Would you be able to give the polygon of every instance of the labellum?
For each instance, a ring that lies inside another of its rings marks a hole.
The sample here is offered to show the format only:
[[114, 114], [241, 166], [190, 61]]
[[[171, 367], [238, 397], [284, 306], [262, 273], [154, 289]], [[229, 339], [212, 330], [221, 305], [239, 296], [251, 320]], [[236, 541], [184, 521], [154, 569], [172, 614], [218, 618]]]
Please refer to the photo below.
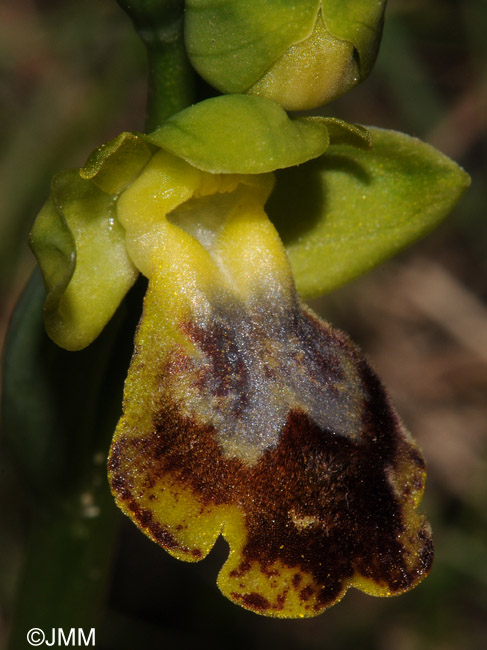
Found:
[[117, 201], [117, 218], [126, 231], [125, 243], [132, 262], [150, 279], [125, 388], [123, 412], [114, 437], [108, 466], [112, 490], [119, 506], [147, 535], [179, 560], [198, 561], [207, 555], [221, 533], [231, 549], [218, 578], [218, 587], [234, 602], [257, 613], [279, 617], [312, 617], [339, 600], [350, 586], [380, 596], [399, 594], [413, 587], [427, 574], [432, 560], [431, 529], [416, 509], [423, 491], [425, 476], [423, 457], [397, 415], [380, 380], [356, 346], [342, 333], [332, 329], [299, 300], [283, 244], [262, 208], [273, 186], [273, 175], [208, 174], [163, 151], [158, 152]]

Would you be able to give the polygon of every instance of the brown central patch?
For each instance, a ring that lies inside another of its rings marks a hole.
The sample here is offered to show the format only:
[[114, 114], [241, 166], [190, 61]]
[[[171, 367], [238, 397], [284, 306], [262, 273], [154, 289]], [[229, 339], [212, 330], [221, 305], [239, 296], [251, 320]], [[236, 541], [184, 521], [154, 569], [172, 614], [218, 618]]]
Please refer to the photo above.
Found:
[[[339, 379], [341, 371], [329, 361], [344, 355], [356, 366], [360, 393], [363, 397], [361, 404], [359, 437], [348, 437], [319, 426], [301, 409], [290, 409], [276, 446], [268, 449], [254, 465], [224, 454], [214, 426], [200, 423], [196, 417], [183, 416], [175, 404], [163, 401], [153, 417], [153, 431], [137, 438], [120, 437], [113, 446], [110, 464], [113, 491], [123, 500], [137, 507], [130, 476], [137, 476], [137, 483], [152, 488], [169, 473], [184, 485], [189, 486], [202, 504], [237, 504], [244, 514], [248, 534], [240, 565], [233, 572], [234, 577], [245, 574], [256, 561], [265, 574], [276, 561], [313, 575], [314, 583], [301, 588], [300, 596], [303, 602], [314, 597], [316, 612], [335, 601], [347, 580], [357, 573], [386, 587], [392, 593], [402, 592], [417, 582], [428, 570], [432, 560], [432, 545], [427, 526], [407, 532], [402, 506], [410, 491], [421, 487], [424, 465], [422, 458], [407, 437], [378, 378], [354, 346], [342, 334], [336, 334], [304, 312], [299, 327], [304, 349], [312, 347], [316, 367], [330, 384]], [[245, 369], [238, 360], [238, 350], [224, 332], [220, 332], [220, 346], [195, 327], [189, 334], [214, 361], [213, 374], [223, 378], [217, 392], [224, 394], [230, 384], [239, 386], [245, 396]], [[399, 495], [389, 480], [398, 467], [410, 466], [409, 479]], [[244, 604], [254, 610], [266, 611], [271, 605], [258, 593], [245, 596], [253, 602]], [[164, 541], [161, 531], [153, 532], [162, 545], [171, 546]], [[411, 563], [410, 551], [415, 551], [416, 560]], [[293, 586], [299, 590], [298, 575]], [[151, 521], [142, 524], [151, 529]]]

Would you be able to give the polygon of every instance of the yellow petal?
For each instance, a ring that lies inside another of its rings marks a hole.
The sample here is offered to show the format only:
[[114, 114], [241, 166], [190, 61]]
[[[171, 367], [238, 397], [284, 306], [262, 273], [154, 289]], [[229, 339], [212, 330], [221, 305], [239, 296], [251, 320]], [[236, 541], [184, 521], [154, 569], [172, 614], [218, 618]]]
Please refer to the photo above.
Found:
[[[391, 595], [410, 589], [426, 575], [433, 557], [429, 527], [416, 509], [424, 486], [424, 464], [419, 451], [399, 420], [379, 380], [357, 348], [342, 333], [334, 331], [299, 302], [281, 241], [268, 220], [252, 187], [240, 179], [236, 188], [228, 193], [193, 197], [159, 220], [159, 235], [152, 238], [149, 286], [125, 389], [124, 411], [114, 437], [109, 464], [111, 486], [119, 506], [149, 536], [177, 558], [193, 561], [205, 557], [221, 532], [230, 547], [229, 556], [218, 577], [218, 586], [229, 599], [253, 611], [276, 617], [314, 616], [341, 598], [351, 585], [375, 595]], [[154, 214], [143, 215], [139, 217], [153, 224]]]

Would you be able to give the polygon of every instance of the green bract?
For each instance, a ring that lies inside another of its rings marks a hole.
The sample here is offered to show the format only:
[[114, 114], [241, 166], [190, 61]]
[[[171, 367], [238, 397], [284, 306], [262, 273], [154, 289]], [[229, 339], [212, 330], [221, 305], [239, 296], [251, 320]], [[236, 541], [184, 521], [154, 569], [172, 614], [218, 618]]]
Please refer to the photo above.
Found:
[[243, 3], [239, 0], [187, 0], [185, 15], [186, 46], [191, 61], [201, 76], [219, 90], [228, 93], [249, 93], [269, 97], [289, 110], [311, 109], [330, 101], [348, 90], [368, 75], [377, 55], [382, 29], [385, 0], [352, 0], [348, 2], [304, 0], [298, 3], [285, 0], [261, 0], [251, 3]]

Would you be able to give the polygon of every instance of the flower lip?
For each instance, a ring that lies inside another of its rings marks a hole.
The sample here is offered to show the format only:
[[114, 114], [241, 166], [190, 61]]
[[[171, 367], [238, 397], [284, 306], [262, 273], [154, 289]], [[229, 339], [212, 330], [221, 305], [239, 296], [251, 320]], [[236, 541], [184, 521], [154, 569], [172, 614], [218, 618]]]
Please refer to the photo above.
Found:
[[[411, 588], [427, 573], [432, 555], [429, 528], [416, 509], [424, 484], [424, 464], [418, 450], [403, 427], [377, 377], [347, 337], [324, 324], [299, 302], [283, 245], [262, 208], [268, 180], [241, 182], [212, 180], [211, 194], [197, 171], [161, 152], [119, 200], [119, 210], [133, 255], [143, 239], [140, 229], [149, 228], [151, 259], [148, 288], [134, 354], [125, 387], [124, 412], [114, 436], [109, 463], [110, 482], [118, 505], [143, 531], [177, 558], [194, 561], [206, 556], [221, 533], [228, 542], [231, 552], [218, 577], [219, 587], [231, 600], [256, 612], [279, 617], [313, 616], [340, 599], [350, 585], [377, 595], [390, 595]], [[169, 175], [173, 192], [154, 192], [153, 179], [160, 183], [159, 163]], [[217, 224], [210, 206], [216, 201]]]
[[[205, 326], [197, 319], [180, 322], [181, 342], [164, 353], [144, 403], [126, 402], [125, 414], [115, 436], [110, 459], [111, 486], [121, 508], [153, 539], [178, 558], [193, 561], [206, 555], [220, 532], [230, 544], [230, 555], [217, 580], [221, 589], [231, 600], [259, 613], [280, 617], [316, 615], [342, 597], [351, 585], [377, 595], [391, 595], [409, 589], [426, 575], [433, 557], [429, 528], [415, 509], [424, 485], [424, 461], [401, 425], [377, 377], [348, 338], [332, 330], [303, 308], [288, 314], [293, 335], [302, 338], [300, 350], [289, 349], [289, 332], [273, 332], [269, 310], [257, 310], [252, 318], [254, 325], [262, 318], [261, 335], [268, 356], [255, 355], [255, 340], [246, 353], [237, 332], [242, 318], [214, 301]], [[253, 381], [270, 411], [272, 390], [284, 400], [278, 404], [283, 415], [260, 421]], [[334, 403], [341, 400], [343, 425], [354, 409], [358, 418], [350, 429], [338, 434]], [[147, 363], [144, 342], [147, 330], [142, 328], [133, 367]], [[323, 421], [317, 422], [311, 387], [320, 394]], [[137, 413], [149, 399], [155, 405], [144, 425]], [[296, 394], [292, 406], [285, 401], [287, 380], [294, 386]], [[299, 395], [298, 368], [308, 384], [305, 394]], [[344, 379], [346, 365], [353, 365], [357, 377]], [[355, 381], [356, 399], [354, 403], [349, 396]], [[280, 347], [278, 352], [271, 352], [270, 342]], [[288, 367], [289, 375], [283, 377], [282, 367]], [[252, 375], [260, 365], [258, 380]]]
[[[101, 206], [98, 217], [109, 238], [114, 235], [132, 274], [142, 271], [150, 280], [124, 395], [124, 412], [116, 431], [110, 455], [110, 481], [118, 504], [149, 536], [181, 560], [197, 561], [208, 553], [220, 533], [227, 539], [231, 552], [217, 579], [221, 590], [237, 604], [271, 616], [298, 617], [315, 615], [341, 598], [350, 585], [380, 596], [408, 590], [426, 575], [433, 556], [429, 528], [417, 509], [424, 484], [424, 462], [399, 420], [374, 372], [348, 339], [317, 319], [299, 300], [283, 244], [262, 208], [274, 184], [273, 174], [210, 174], [160, 148], [147, 160], [138, 139], [122, 139], [118, 145], [101, 152], [86, 172], [90, 179], [70, 172], [65, 194], [55, 195], [47, 216], [65, 215], [74, 225], [84, 214], [71, 186], [79, 189], [88, 206]], [[109, 162], [125, 144], [143, 154], [135, 163], [143, 168], [116, 196]], [[363, 139], [362, 130], [328, 120], [327, 134]], [[79, 273], [93, 267], [79, 264]]]

